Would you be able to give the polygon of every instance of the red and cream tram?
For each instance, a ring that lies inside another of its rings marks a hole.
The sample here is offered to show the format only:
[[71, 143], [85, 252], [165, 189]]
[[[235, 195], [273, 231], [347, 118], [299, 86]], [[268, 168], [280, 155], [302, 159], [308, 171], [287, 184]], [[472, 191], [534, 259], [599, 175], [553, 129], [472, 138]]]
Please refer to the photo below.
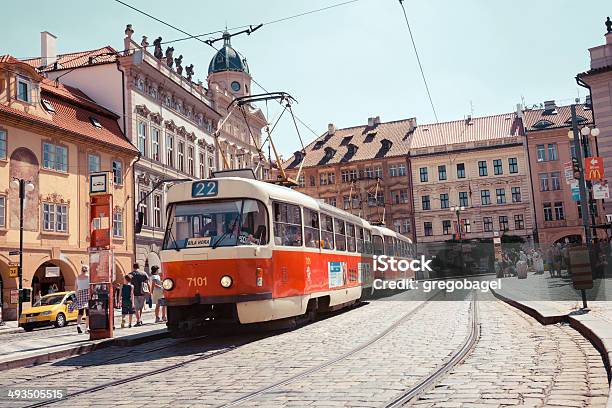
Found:
[[244, 324], [290, 318], [351, 305], [359, 301], [364, 293], [369, 293], [374, 278], [399, 279], [411, 277], [401, 274], [386, 273], [377, 277], [373, 272], [373, 255], [387, 254], [401, 259], [410, 257], [411, 240], [386, 228], [371, 225], [363, 219], [288, 188], [247, 178], [226, 177], [178, 184], [170, 187], [167, 196], [168, 223], [161, 253], [163, 277], [170, 329], [187, 329], [204, 323], [205, 319], [234, 320]]

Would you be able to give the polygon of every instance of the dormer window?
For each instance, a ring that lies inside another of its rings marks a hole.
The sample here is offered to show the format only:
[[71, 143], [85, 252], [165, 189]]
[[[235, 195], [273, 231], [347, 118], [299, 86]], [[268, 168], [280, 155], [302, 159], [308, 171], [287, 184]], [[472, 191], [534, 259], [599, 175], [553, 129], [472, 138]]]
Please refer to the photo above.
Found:
[[551, 121], [542, 119], [543, 120], [540, 120], [536, 123], [533, 126], [533, 128], [539, 129], [543, 129], [545, 128], [553, 125], [553, 121], [552, 123]]
[[89, 118], [93, 126], [97, 128], [102, 128], [102, 126], [98, 119], [92, 116]]
[[31, 95], [32, 85], [30, 81], [25, 78], [21, 77], [17, 77], [17, 99], [26, 102], [31, 103]]
[[[576, 115], [576, 120], [579, 124], [587, 121], [587, 119], [582, 116], [578, 115]], [[572, 119], [570, 118], [564, 123], [571, 125], [572, 123]]]
[[41, 102], [42, 105], [45, 109], [46, 110], [51, 113], [55, 113], [55, 109], [51, 102], [50, 101], [46, 99], [42, 99]]
[[326, 148], [325, 149], [325, 156], [326, 160], [330, 160], [335, 154], [336, 152], [333, 148], [329, 147], [328, 147]]

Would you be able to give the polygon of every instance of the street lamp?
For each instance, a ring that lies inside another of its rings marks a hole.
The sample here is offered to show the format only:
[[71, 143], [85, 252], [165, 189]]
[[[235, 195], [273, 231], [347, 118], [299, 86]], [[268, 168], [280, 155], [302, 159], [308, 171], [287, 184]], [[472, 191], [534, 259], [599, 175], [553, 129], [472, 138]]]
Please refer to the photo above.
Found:
[[20, 210], [20, 228], [19, 251], [18, 287], [19, 294], [17, 319], [19, 320], [22, 311], [23, 291], [23, 234], [24, 204], [26, 193], [34, 191], [35, 187], [31, 181], [27, 181], [23, 179], [14, 177], [10, 184], [11, 188], [19, 188]]
[[457, 230], [459, 238], [460, 244], [460, 262], [462, 270], [463, 273], [464, 271], [463, 255], [462, 234], [462, 230], [460, 222], [460, 213], [465, 210], [465, 206], [453, 206], [449, 209], [454, 212], [455, 212], [457, 219]]

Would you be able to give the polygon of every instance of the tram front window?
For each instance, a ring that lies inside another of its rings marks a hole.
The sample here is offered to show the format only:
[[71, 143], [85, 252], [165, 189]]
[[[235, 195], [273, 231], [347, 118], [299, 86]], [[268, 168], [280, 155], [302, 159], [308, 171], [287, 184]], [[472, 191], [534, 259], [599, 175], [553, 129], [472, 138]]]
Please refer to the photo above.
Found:
[[262, 245], [268, 242], [267, 212], [263, 204], [254, 200], [225, 200], [221, 201], [213, 201], [172, 204], [163, 249], [177, 249], [201, 247], [209, 247], [214, 248], [222, 246]]

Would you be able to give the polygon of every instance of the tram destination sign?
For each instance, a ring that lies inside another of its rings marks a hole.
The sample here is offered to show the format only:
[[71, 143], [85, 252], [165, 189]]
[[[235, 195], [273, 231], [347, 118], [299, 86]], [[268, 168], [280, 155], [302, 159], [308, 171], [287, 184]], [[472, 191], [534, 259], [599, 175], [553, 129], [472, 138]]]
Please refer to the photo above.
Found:
[[200, 181], [192, 183], [192, 197], [196, 198], [203, 197], [210, 197], [217, 196], [218, 192], [218, 181], [205, 180], [204, 181]]

